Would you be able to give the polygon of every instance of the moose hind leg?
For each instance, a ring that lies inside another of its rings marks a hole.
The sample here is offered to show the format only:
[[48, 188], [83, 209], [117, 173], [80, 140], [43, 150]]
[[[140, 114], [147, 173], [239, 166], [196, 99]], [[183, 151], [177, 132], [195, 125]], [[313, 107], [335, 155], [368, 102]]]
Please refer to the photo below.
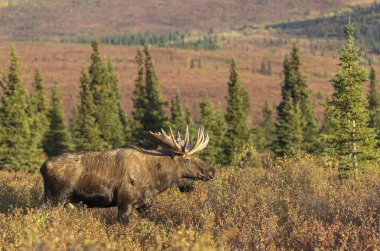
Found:
[[145, 214], [148, 210], [148, 209], [152, 207], [153, 202], [153, 198], [146, 198], [142, 201], [141, 205], [140, 203], [136, 209], [141, 215], [145, 215]]
[[119, 205], [118, 208], [118, 214], [117, 218], [118, 222], [122, 223], [126, 225], [129, 223], [129, 218], [132, 211], [132, 206], [131, 204], [127, 204], [125, 205]]

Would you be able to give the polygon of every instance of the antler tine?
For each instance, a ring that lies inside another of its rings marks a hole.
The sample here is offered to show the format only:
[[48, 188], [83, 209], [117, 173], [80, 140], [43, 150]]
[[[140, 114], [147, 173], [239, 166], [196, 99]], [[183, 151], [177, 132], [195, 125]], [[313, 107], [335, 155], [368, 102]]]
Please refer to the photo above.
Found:
[[203, 126], [201, 130], [201, 128], [199, 128], [198, 133], [198, 138], [196, 143], [192, 149], [187, 153], [185, 154], [190, 155], [196, 152], [203, 150], [207, 145], [209, 141], [209, 137], [207, 133], [206, 132], [206, 137], [204, 134], [204, 129]]
[[199, 128], [198, 131], [197, 141], [195, 145], [194, 144], [194, 148], [199, 145], [202, 141], [204, 136], [203, 137], [204, 132], [204, 128], [202, 127], [203, 128]]
[[178, 144], [175, 139], [172, 132], [171, 127], [170, 130], [170, 135], [168, 135], [162, 128], [160, 132], [153, 133], [152, 130], [145, 134], [146, 137], [154, 142], [159, 144], [164, 147], [172, 150], [179, 153], [182, 153], [182, 149]]
[[178, 131], [177, 131], [178, 135], [178, 138], [177, 139], [179, 143], [182, 139], [181, 138], [180, 132]]
[[189, 129], [188, 124], [186, 128], [186, 129], [184, 145], [182, 149], [183, 149], [184, 152], [187, 152], [187, 147], [189, 143], [190, 140], [188, 139], [190, 138], [189, 133]]
[[170, 133], [170, 137], [172, 141], [176, 146], [177, 148], [181, 149], [180, 145], [178, 143], [175, 138], [171, 127], [169, 127]]
[[150, 131], [146, 134], [147, 138], [161, 145], [166, 148], [170, 149], [180, 154], [185, 155], [190, 155], [196, 152], [203, 150], [207, 145], [209, 141], [209, 137], [207, 133], [204, 132], [204, 127], [199, 128], [198, 131], [197, 140], [192, 149], [188, 150], [187, 148], [190, 142], [190, 135], [188, 126], [187, 125], [185, 136], [183, 141], [179, 132], [178, 133], [178, 139], [176, 140], [171, 127], [170, 126], [168, 135], [162, 128], [160, 132], [152, 133], [154, 132]]

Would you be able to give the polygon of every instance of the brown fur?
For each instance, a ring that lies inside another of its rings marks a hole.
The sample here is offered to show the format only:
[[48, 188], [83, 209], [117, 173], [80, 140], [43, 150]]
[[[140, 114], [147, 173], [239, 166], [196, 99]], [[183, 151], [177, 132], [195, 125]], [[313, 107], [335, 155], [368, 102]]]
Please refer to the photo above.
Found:
[[65, 154], [50, 158], [42, 165], [40, 169], [44, 182], [45, 202], [50, 201], [55, 205], [59, 203], [65, 204], [70, 203], [83, 203], [90, 207], [118, 207], [118, 220], [126, 223], [133, 208], [137, 209], [141, 212], [148, 208], [151, 204], [154, 196], [177, 184], [184, 191], [191, 190], [192, 184], [195, 180], [208, 180], [214, 177], [215, 169], [205, 164], [202, 160], [192, 157], [183, 157], [168, 150], [160, 151], [147, 150], [132, 146], [131, 147], [102, 152], [92, 152]]

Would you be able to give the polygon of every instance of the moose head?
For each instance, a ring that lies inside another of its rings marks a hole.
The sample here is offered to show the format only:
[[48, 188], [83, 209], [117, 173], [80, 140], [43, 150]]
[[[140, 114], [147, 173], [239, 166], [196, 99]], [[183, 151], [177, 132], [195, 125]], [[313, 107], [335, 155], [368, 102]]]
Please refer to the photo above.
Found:
[[160, 132], [155, 133], [150, 131], [146, 134], [147, 138], [168, 150], [174, 162], [176, 163], [177, 169], [183, 179], [179, 181], [179, 186], [181, 190], [181, 184], [188, 187], [192, 180], [209, 180], [214, 178], [215, 173], [215, 169], [204, 161], [193, 156], [193, 154], [202, 150], [206, 147], [209, 141], [209, 137], [207, 133], [205, 135], [203, 127], [198, 129], [197, 139], [194, 145], [190, 147], [190, 138], [189, 129], [187, 125], [185, 136], [183, 140], [179, 132], [176, 140], [171, 127], [169, 128], [170, 132], [168, 135], [162, 128]]

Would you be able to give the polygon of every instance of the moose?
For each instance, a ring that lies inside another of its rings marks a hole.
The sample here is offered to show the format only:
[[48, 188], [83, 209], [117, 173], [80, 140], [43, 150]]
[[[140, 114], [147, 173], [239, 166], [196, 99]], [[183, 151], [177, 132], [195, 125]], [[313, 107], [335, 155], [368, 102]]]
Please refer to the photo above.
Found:
[[118, 207], [117, 221], [126, 224], [133, 209], [143, 212], [151, 206], [154, 196], [166, 190], [174, 185], [178, 185], [180, 191], [190, 191], [195, 180], [201, 180], [206, 181], [214, 178], [215, 169], [202, 160], [192, 155], [206, 148], [209, 141], [209, 135], [204, 133], [204, 128], [199, 128], [196, 143], [190, 148], [189, 131], [188, 126], [183, 140], [179, 132], [176, 140], [171, 128], [168, 135], [162, 128], [160, 132], [148, 132], [144, 135], [150, 140], [162, 146], [161, 150], [148, 150], [133, 146], [100, 152], [68, 153], [50, 158], [44, 162], [40, 169], [43, 178], [44, 188], [44, 204], [49, 202], [53, 205], [63, 205], [83, 203], [88, 207]]

